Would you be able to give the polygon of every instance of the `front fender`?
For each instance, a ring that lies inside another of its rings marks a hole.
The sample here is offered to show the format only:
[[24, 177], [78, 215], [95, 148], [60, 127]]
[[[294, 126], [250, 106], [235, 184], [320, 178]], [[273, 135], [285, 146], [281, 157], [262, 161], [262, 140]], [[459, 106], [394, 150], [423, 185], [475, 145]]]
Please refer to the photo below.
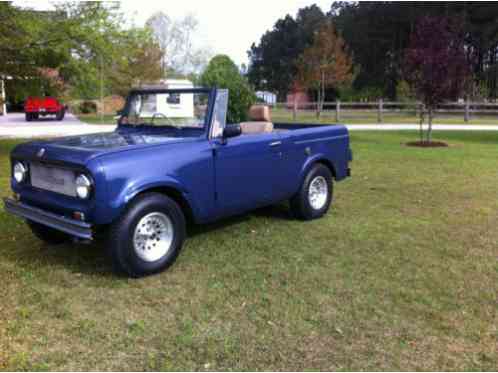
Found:
[[174, 189], [178, 191], [183, 195], [187, 195], [188, 192], [179, 181], [171, 177], [167, 177], [160, 180], [157, 180], [153, 178], [142, 180], [130, 184], [118, 195], [116, 203], [120, 204], [127, 204], [131, 200], [138, 194], [150, 189], [159, 188], [170, 188]]
[[195, 215], [196, 209], [188, 191], [177, 179], [168, 176], [162, 178], [159, 180], [155, 178], [148, 178], [139, 180], [129, 183], [113, 198], [109, 202], [109, 208], [113, 211], [111, 219], [113, 220], [119, 216], [130, 201], [139, 194], [148, 190], [160, 188], [166, 188], [173, 189], [181, 194], [182, 196], [187, 202]]

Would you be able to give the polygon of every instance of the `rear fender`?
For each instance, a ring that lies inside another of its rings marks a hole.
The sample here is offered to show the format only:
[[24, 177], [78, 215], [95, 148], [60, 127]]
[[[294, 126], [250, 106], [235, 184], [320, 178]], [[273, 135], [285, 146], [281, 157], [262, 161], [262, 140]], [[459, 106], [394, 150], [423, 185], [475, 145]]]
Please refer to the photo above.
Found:
[[327, 159], [325, 155], [321, 153], [317, 153], [307, 159], [304, 164], [300, 172], [298, 188], [302, 185], [307, 174], [312, 167], [317, 163], [322, 163], [326, 165], [330, 169], [334, 178], [336, 175], [336, 169], [334, 163], [328, 159]]

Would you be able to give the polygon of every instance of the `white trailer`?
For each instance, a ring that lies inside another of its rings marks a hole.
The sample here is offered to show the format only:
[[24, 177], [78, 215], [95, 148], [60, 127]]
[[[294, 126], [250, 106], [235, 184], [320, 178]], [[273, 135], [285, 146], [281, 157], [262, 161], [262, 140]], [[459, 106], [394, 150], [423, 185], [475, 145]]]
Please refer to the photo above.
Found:
[[[194, 94], [177, 94], [171, 93], [169, 94], [159, 94], [149, 95], [150, 99], [145, 98], [143, 102], [142, 101], [141, 117], [151, 117], [155, 114], [162, 114], [170, 118], [190, 118], [194, 117]], [[185, 80], [166, 80], [161, 82], [161, 88], [174, 89], [184, 89], [193, 88], [192, 82]]]

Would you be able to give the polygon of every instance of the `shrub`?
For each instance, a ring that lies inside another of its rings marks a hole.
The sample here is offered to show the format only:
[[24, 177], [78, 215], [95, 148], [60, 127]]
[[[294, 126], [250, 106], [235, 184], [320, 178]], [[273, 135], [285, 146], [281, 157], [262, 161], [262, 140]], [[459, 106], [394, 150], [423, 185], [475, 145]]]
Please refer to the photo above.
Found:
[[80, 113], [85, 114], [96, 113], [97, 111], [97, 105], [95, 102], [91, 101], [84, 101], [80, 103], [78, 109]]
[[376, 101], [383, 96], [381, 88], [371, 86], [364, 87], [360, 89], [355, 89], [350, 86], [344, 86], [339, 89], [339, 96], [342, 101], [351, 102], [361, 102]]
[[256, 101], [256, 96], [245, 77], [241, 75], [235, 63], [226, 55], [216, 55], [210, 62], [201, 76], [200, 81], [203, 86], [210, 87], [225, 88], [229, 90], [229, 97], [227, 117], [227, 123], [238, 123], [246, 120], [249, 107]]
[[123, 109], [123, 108], [125, 104], [125, 99], [121, 96], [117, 95], [113, 95], [111, 96], [106, 96], [104, 99], [104, 114], [109, 115], [113, 115], [119, 110]]
[[396, 97], [397, 101], [404, 102], [415, 101], [416, 99], [408, 83], [404, 80], [401, 80], [397, 83], [396, 88]]

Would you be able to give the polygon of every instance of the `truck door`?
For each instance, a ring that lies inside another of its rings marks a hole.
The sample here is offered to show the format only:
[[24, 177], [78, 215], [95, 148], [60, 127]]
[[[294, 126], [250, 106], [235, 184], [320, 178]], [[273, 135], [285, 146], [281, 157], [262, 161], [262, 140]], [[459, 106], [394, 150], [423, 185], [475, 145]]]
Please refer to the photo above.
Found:
[[228, 90], [217, 90], [209, 132], [209, 136], [213, 149], [214, 168], [215, 204], [218, 216], [225, 216], [274, 202], [278, 201], [282, 192], [281, 183], [283, 183], [282, 177], [282, 142], [279, 135], [274, 132], [265, 132], [252, 135], [242, 135], [227, 139], [223, 139], [223, 132], [226, 122], [226, 116], [228, 100]]
[[220, 215], [227, 215], [278, 201], [282, 192], [280, 187], [281, 179], [282, 162], [281, 141], [277, 133], [264, 133], [255, 135], [243, 135], [226, 140], [225, 144], [217, 141], [215, 145], [215, 182], [217, 194], [217, 205]]

